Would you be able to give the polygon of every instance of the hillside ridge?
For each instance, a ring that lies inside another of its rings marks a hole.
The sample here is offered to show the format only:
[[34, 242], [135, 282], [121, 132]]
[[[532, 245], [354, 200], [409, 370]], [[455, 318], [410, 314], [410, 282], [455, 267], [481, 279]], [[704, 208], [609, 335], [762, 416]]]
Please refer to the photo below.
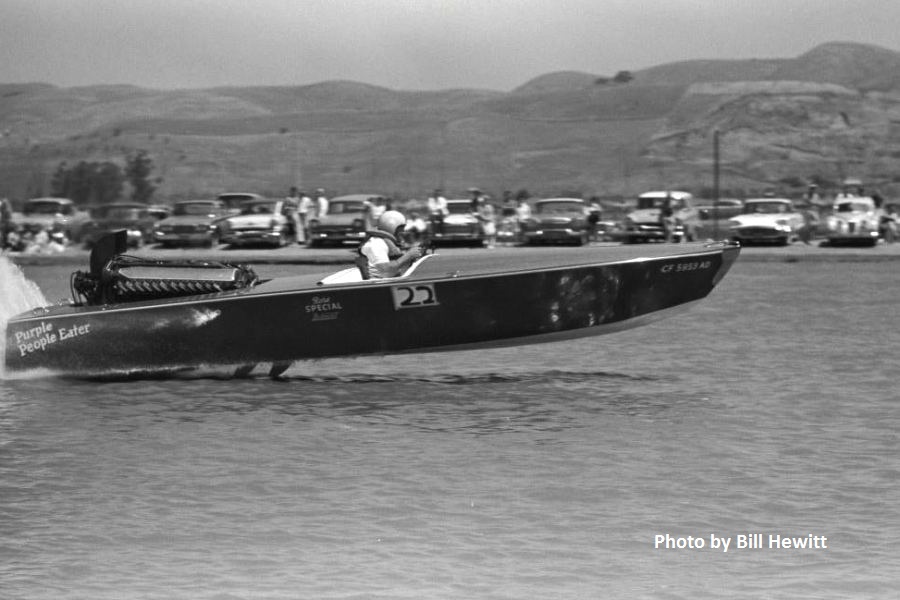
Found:
[[49, 192], [51, 175], [61, 162], [123, 160], [129, 153], [145, 149], [153, 159], [161, 198], [207, 196], [229, 189], [253, 189], [266, 194], [282, 194], [289, 186], [324, 187], [337, 194], [371, 190], [402, 196], [421, 196], [434, 186], [461, 191], [475, 184], [496, 194], [505, 189], [527, 189], [535, 194], [631, 195], [652, 187], [685, 187], [699, 192], [710, 187], [712, 132], [720, 132], [726, 187], [733, 190], [798, 189], [808, 181], [835, 182], [848, 175], [859, 176], [888, 190], [900, 192], [893, 166], [900, 152], [900, 53], [876, 45], [829, 41], [791, 59], [709, 59], [678, 61], [632, 72], [625, 78], [572, 70], [542, 74], [509, 91], [485, 89], [400, 90], [340, 79], [302, 85], [161, 90], [123, 84], [64, 88], [38, 82], [0, 84], [0, 196], [20, 198]]

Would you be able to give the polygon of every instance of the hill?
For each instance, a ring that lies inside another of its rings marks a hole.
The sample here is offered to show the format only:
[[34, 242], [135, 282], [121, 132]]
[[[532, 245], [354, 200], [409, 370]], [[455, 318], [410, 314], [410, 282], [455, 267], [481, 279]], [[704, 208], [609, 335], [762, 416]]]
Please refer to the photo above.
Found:
[[503, 189], [527, 189], [536, 194], [632, 195], [649, 188], [679, 187], [700, 191], [712, 185], [712, 141], [715, 130], [721, 133], [724, 187], [735, 193], [756, 193], [774, 187], [794, 193], [810, 179], [827, 185], [851, 174], [880, 185], [884, 193], [900, 192], [893, 167], [900, 153], [900, 53], [869, 45], [837, 42], [821, 45], [795, 58], [767, 60], [701, 60], [676, 62], [634, 72], [627, 83], [591, 73], [568, 71], [541, 75], [509, 92], [479, 89], [401, 91], [349, 81], [331, 81], [302, 86], [158, 90], [127, 86], [57, 87], [40, 83], [0, 85], [0, 194], [17, 199], [49, 192], [51, 174], [62, 161], [122, 160], [138, 148], [151, 153], [159, 179], [159, 196], [171, 199], [210, 195], [233, 188], [281, 196], [290, 185], [325, 187], [332, 193], [378, 191], [404, 197], [419, 197], [438, 184], [454, 195], [475, 184], [498, 195]]

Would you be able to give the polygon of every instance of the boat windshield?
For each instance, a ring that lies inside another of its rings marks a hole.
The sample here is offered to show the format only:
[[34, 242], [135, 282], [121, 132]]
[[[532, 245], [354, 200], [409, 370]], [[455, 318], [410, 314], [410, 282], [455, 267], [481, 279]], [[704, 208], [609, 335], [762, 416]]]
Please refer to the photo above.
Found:
[[544, 215], [561, 214], [582, 213], [584, 210], [584, 203], [574, 202], [553, 202], [537, 203], [536, 208], [536, 213]]
[[789, 212], [789, 205], [784, 202], [753, 202], [749, 203], [746, 203], [743, 210], [743, 214], [777, 214]]
[[216, 204], [208, 202], [192, 202], [190, 203], [179, 203], [174, 206], [173, 214], [178, 216], [195, 215], [206, 215], [214, 213], [217, 209]]

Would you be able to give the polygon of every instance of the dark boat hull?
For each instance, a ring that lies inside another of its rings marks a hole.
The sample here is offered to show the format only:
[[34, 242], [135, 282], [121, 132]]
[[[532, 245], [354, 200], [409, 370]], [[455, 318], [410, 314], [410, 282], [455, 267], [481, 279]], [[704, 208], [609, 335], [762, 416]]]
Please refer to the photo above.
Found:
[[497, 266], [484, 257], [429, 257], [410, 277], [353, 284], [316, 285], [320, 277], [301, 276], [268, 281], [251, 289], [158, 301], [99, 306], [42, 308], [13, 318], [7, 325], [6, 373], [41, 370], [56, 374], [83, 376], [161, 373], [208, 366], [244, 368], [260, 363], [273, 363], [276, 371], [292, 361], [337, 356], [433, 351], [482, 346], [517, 345], [602, 334], [643, 324], [706, 297], [735, 261], [740, 248], [723, 244], [669, 246], [663, 254], [642, 257], [614, 246], [507, 258]]

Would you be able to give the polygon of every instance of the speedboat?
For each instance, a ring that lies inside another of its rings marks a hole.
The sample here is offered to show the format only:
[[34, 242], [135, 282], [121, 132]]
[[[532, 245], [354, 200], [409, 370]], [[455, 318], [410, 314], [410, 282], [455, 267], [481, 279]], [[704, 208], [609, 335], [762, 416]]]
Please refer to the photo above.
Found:
[[117, 235], [100, 240], [91, 255], [90, 271], [73, 273], [73, 299], [61, 304], [37, 308], [10, 318], [6, 328], [5, 373], [33, 372], [87, 378], [161, 376], [212, 367], [243, 377], [259, 367], [277, 378], [295, 361], [331, 357], [443, 351], [551, 342], [615, 332], [653, 322], [704, 299], [721, 280], [739, 255], [740, 246], [724, 242], [641, 246], [602, 246], [503, 253], [427, 254], [398, 278], [362, 280], [356, 268], [325, 275], [302, 275], [260, 280], [250, 266], [215, 262], [155, 260], [124, 255], [126, 237]]

